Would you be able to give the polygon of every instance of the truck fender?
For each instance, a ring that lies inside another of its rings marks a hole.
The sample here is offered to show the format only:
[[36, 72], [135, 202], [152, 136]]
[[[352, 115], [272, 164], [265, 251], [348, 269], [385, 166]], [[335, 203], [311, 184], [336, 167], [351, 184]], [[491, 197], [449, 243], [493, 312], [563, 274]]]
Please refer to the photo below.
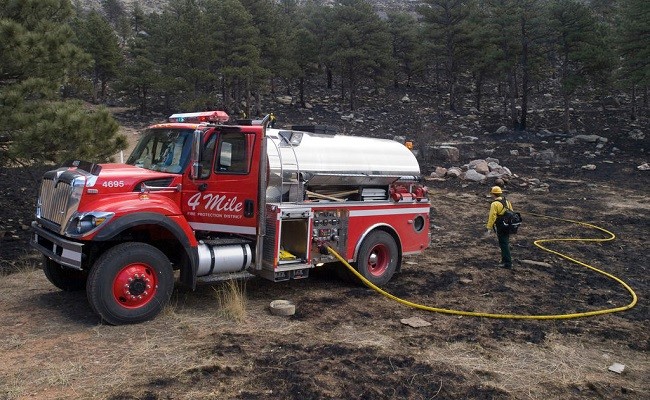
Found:
[[184, 218], [180, 216], [168, 216], [151, 212], [141, 212], [143, 213], [130, 214], [114, 220], [103, 229], [98, 232], [93, 239], [97, 241], [110, 241], [121, 233], [130, 228], [140, 225], [149, 224], [161, 226], [171, 232], [183, 247], [187, 255], [190, 262], [190, 266], [181, 266], [181, 281], [194, 290], [196, 285], [196, 275], [199, 263], [198, 248], [198, 244], [196, 240], [192, 229]]

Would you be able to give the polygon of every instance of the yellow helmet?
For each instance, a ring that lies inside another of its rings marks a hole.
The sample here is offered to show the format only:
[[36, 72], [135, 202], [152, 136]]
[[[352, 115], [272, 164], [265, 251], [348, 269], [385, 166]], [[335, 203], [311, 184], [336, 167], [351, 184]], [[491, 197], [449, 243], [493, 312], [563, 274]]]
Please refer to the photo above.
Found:
[[502, 194], [502, 190], [501, 187], [497, 186], [493, 186], [491, 189], [491, 194]]

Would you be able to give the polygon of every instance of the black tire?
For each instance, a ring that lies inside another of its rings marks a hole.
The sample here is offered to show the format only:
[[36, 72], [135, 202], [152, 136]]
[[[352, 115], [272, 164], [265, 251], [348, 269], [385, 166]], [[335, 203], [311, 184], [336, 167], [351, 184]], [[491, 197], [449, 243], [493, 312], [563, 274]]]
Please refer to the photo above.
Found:
[[173, 268], [168, 258], [158, 249], [148, 244], [135, 242], [119, 244], [105, 252], [96, 262], [90, 272], [87, 283], [87, 296], [93, 310], [106, 322], [113, 325], [129, 324], [143, 322], [155, 318], [168, 303], [172, 293], [174, 284]]
[[86, 272], [64, 267], [60, 264], [44, 256], [43, 263], [43, 271], [48, 280], [56, 287], [64, 291], [80, 291], [85, 289], [88, 275]]
[[399, 260], [399, 254], [398, 247], [394, 238], [388, 232], [376, 230], [370, 233], [364, 240], [359, 250], [356, 264], [356, 268], [358, 272], [372, 283], [376, 285], [383, 285], [389, 282], [397, 269]]

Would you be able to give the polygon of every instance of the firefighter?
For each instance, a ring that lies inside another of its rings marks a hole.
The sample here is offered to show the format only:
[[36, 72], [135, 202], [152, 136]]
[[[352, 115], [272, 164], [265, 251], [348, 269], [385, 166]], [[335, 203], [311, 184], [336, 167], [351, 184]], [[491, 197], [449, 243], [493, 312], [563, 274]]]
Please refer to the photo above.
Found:
[[270, 127], [273, 128], [274, 128], [276, 120], [276, 118], [274, 114], [275, 113], [270, 113]]
[[[502, 202], [503, 200], [503, 191], [501, 187], [497, 186], [493, 186], [490, 192], [493, 198], [490, 208], [488, 220], [486, 226], [487, 230], [486, 235], [487, 237], [492, 231], [496, 232], [501, 253], [501, 261], [500, 266], [507, 269], [512, 269], [512, 261], [509, 243], [509, 232], [500, 232], [497, 230], [495, 225], [497, 218], [505, 212], [504, 206]], [[509, 210], [512, 210], [512, 204], [506, 198], [505, 202]]]

